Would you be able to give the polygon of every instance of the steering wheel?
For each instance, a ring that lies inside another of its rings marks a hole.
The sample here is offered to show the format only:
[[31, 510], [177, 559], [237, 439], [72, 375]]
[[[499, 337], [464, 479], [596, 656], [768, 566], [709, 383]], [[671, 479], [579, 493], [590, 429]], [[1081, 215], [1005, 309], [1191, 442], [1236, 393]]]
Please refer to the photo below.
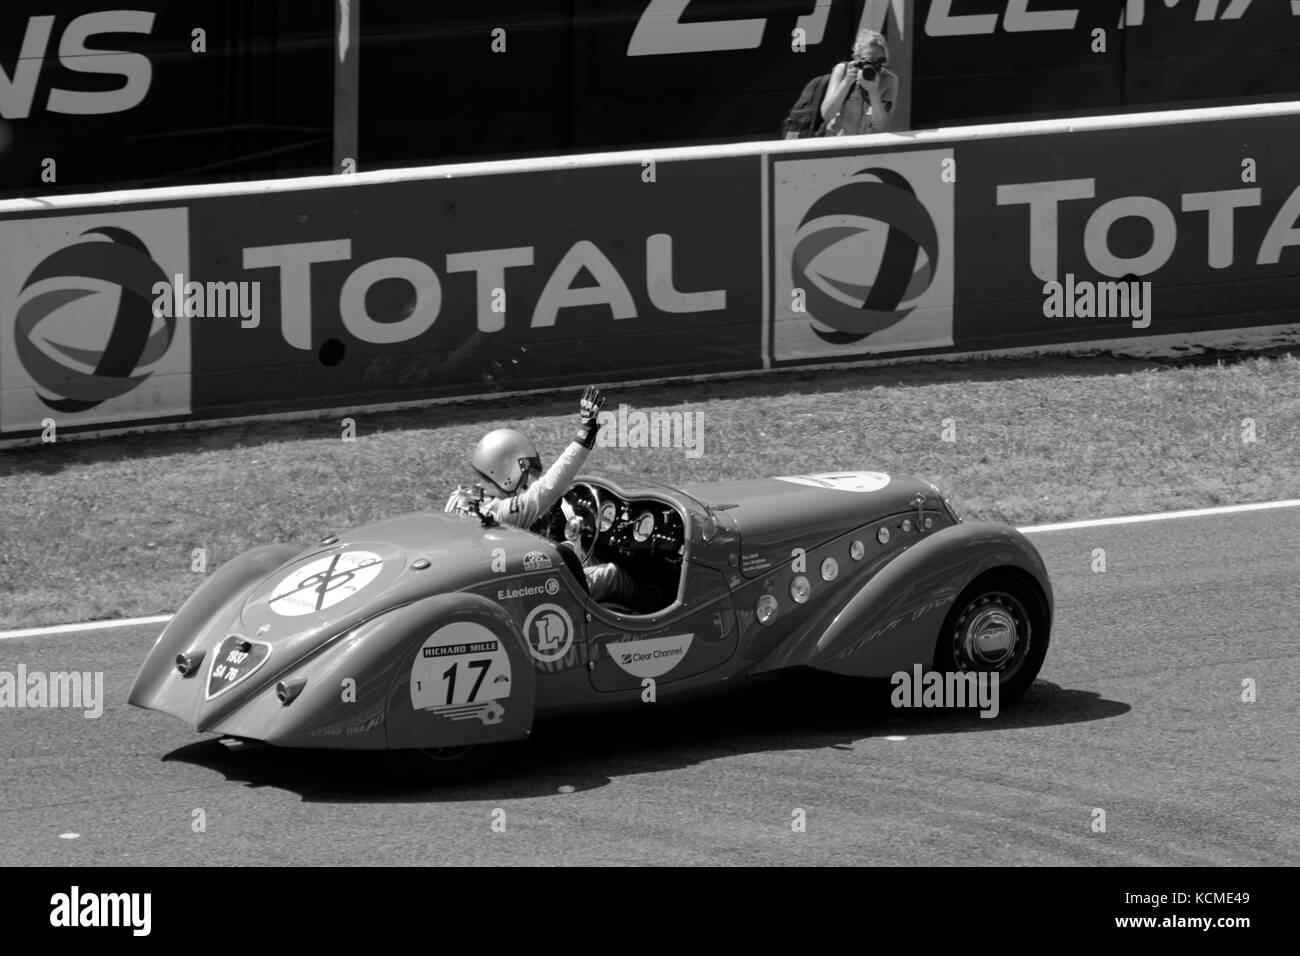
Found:
[[561, 506], [566, 519], [564, 538], [573, 548], [582, 563], [586, 566], [592, 555], [598, 535], [600, 499], [597, 490], [587, 483], [576, 483], [561, 497]]

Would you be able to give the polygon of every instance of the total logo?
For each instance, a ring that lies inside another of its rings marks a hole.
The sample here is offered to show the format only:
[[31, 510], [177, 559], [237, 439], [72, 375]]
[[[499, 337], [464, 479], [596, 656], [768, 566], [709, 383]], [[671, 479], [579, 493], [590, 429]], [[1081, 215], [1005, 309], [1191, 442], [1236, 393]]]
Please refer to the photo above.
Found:
[[774, 303], [770, 341], [771, 357], [775, 362], [946, 347], [952, 344], [954, 185], [944, 173], [953, 160], [952, 149], [935, 149], [864, 156], [820, 155], [814, 158], [772, 159]]
[[[395, 256], [375, 259], [353, 266], [342, 283], [337, 304], [342, 324], [357, 340], [383, 345], [410, 341], [428, 332], [441, 314], [443, 297], [442, 279], [432, 266], [417, 258]], [[530, 328], [554, 327], [562, 309], [596, 305], [607, 306], [614, 320], [638, 319], [638, 307], [625, 279], [604, 251], [589, 239], [576, 241], [554, 265], [531, 311]], [[313, 270], [352, 259], [352, 241], [345, 238], [243, 249], [242, 263], [245, 270], [277, 269], [283, 341], [295, 349], [313, 349]], [[506, 271], [534, 266], [535, 246], [522, 246], [445, 254], [444, 273], [471, 273], [475, 275], [477, 332], [494, 333], [504, 330], [506, 315], [501, 309], [500, 291], [506, 286]], [[727, 299], [726, 289], [678, 291], [673, 279], [674, 241], [670, 234], [658, 233], [645, 238], [645, 292], [657, 313], [684, 314], [725, 310]], [[403, 280], [413, 290], [397, 320], [382, 320], [372, 315], [367, 298], [372, 287], [387, 280]]]
[[[1004, 184], [996, 188], [996, 205], [1013, 208], [1016, 217], [1008, 223], [1022, 238], [1029, 268], [1044, 283], [1060, 279], [1061, 209], [1067, 203], [1089, 202], [1092, 206], [1083, 229], [1082, 244], [1087, 263], [1096, 272], [1107, 277], [1146, 276], [1166, 266], [1181, 241], [1191, 241], [1210, 270], [1233, 267], [1237, 239], [1237, 210], [1264, 206], [1264, 192], [1257, 186], [1183, 193], [1177, 198], [1178, 217], [1170, 204], [1155, 197], [1132, 195], [1100, 199], [1097, 178], [1062, 180]], [[1275, 211], [1265, 206], [1267, 228], [1248, 237], [1254, 265], [1277, 265], [1285, 249], [1300, 245], [1300, 186], [1296, 186]], [[1150, 239], [1144, 250], [1125, 256], [1112, 247], [1111, 236], [1114, 226], [1128, 218], [1143, 219], [1149, 226]]]
[[118, 214], [0, 221], [0, 245], [7, 253], [0, 261], [0, 430], [38, 429], [50, 418], [58, 425], [128, 421], [184, 415], [190, 412], [190, 350], [188, 325], [171, 317], [155, 316], [152, 307], [154, 284], [179, 270], [188, 270], [188, 216], [184, 208]]

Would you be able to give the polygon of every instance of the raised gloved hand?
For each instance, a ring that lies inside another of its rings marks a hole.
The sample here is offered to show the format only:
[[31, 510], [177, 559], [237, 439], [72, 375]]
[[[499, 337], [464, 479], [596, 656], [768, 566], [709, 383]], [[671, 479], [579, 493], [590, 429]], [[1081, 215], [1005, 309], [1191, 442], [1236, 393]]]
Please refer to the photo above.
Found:
[[588, 386], [585, 390], [580, 403], [580, 424], [574, 440], [589, 450], [593, 448], [600, 425], [598, 419], [599, 411], [605, 403], [605, 397], [602, 391], [594, 386]]

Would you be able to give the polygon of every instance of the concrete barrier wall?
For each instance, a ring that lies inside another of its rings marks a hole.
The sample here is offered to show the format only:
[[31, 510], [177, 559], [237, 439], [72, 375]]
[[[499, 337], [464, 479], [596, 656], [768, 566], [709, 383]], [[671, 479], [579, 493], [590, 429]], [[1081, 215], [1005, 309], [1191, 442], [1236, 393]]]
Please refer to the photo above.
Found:
[[0, 437], [14, 438], [121, 427], [523, 391], [591, 380], [611, 382], [1273, 324], [1300, 322], [1300, 103], [856, 137], [607, 154], [0, 203]]

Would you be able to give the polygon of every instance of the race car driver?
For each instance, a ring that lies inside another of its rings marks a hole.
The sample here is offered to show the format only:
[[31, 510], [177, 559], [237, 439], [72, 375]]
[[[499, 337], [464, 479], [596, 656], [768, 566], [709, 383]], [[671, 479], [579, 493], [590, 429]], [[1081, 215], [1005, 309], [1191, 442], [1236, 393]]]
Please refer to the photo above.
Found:
[[[484, 481], [483, 487], [458, 487], [449, 498], [444, 511], [470, 515], [485, 514], [497, 522], [536, 531], [535, 525], [546, 523], [551, 511], [583, 467], [600, 427], [598, 414], [606, 399], [599, 388], [588, 386], [580, 401], [580, 423], [574, 439], [543, 474], [540, 457], [532, 441], [515, 429], [497, 429], [483, 436], [472, 455], [472, 467]], [[661, 603], [658, 589], [641, 585], [626, 570], [611, 562], [584, 566], [589, 593], [596, 602], [614, 602], [635, 610], [657, 608]]]

